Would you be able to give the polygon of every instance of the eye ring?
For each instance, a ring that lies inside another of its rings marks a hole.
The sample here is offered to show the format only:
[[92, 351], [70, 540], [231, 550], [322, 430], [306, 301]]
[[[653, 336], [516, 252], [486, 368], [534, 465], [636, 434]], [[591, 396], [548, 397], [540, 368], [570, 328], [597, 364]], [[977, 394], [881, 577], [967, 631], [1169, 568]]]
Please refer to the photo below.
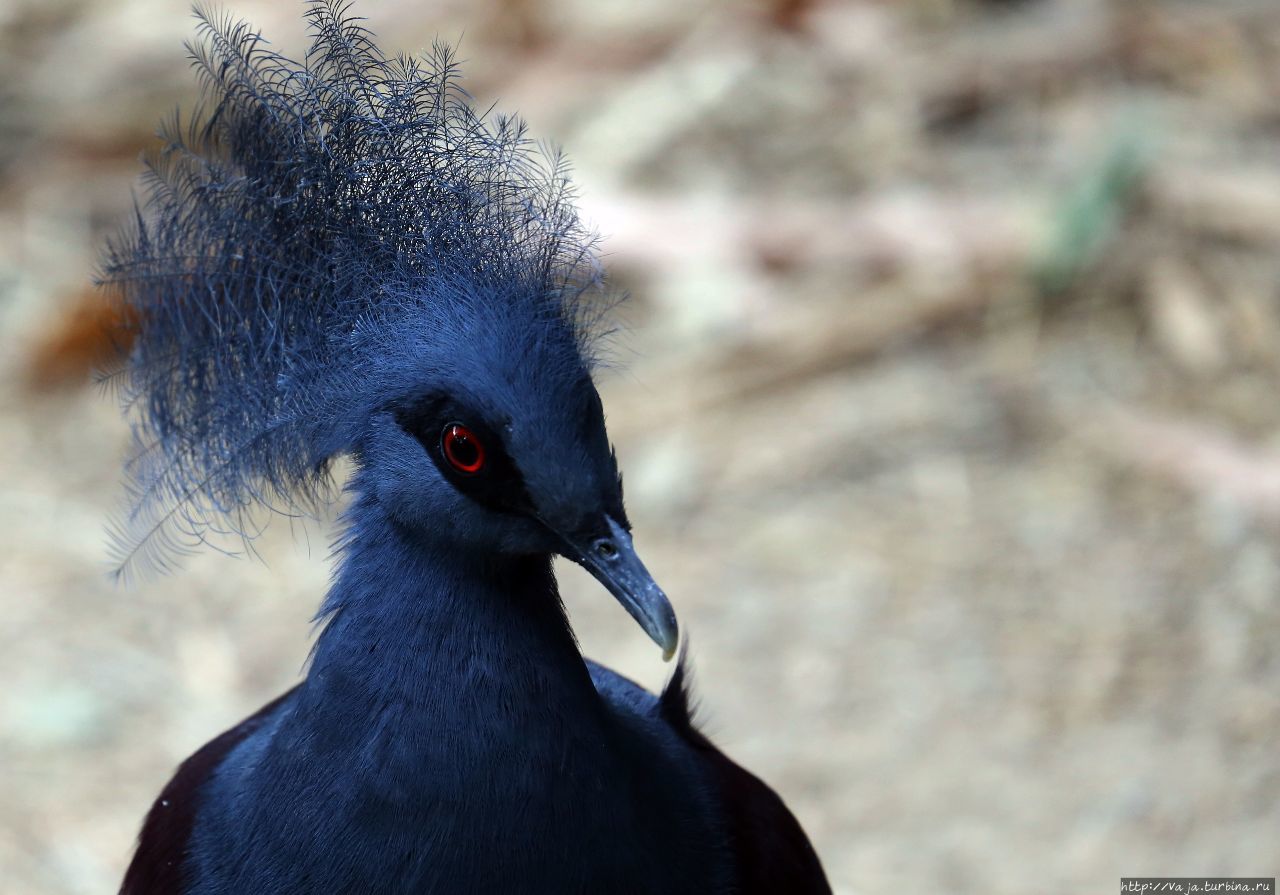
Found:
[[453, 469], [464, 475], [475, 475], [482, 470], [486, 462], [486, 451], [480, 438], [469, 428], [459, 422], [451, 422], [444, 427], [441, 436], [441, 451], [445, 458]]

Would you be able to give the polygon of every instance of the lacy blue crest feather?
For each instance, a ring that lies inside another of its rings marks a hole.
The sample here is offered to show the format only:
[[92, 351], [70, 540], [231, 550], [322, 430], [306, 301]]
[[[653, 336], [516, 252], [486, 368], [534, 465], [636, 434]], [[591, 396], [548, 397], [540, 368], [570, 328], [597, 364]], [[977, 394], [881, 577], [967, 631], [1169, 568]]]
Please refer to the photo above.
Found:
[[136, 332], [133, 352], [118, 376], [137, 437], [137, 449], [126, 467], [131, 504], [114, 531], [120, 569], [165, 568], [180, 554], [226, 532], [253, 541], [255, 507], [303, 513], [333, 495], [329, 464], [352, 447], [361, 423], [394, 386], [397, 360], [422, 348], [421, 330], [484, 302], [535, 301], [541, 312], [567, 322], [588, 358], [597, 319], [606, 309], [592, 234], [579, 223], [563, 158], [531, 144], [519, 120], [478, 112], [457, 84], [451, 51], [438, 43], [424, 59], [384, 57], [365, 28], [332, 0], [312, 0], [306, 12], [313, 43], [300, 63], [274, 53], [251, 27], [197, 9], [198, 41], [187, 46], [203, 87], [202, 101], [185, 123], [176, 114], [162, 129], [163, 148], [149, 158], [134, 225], [108, 247], [101, 279], [117, 293]]

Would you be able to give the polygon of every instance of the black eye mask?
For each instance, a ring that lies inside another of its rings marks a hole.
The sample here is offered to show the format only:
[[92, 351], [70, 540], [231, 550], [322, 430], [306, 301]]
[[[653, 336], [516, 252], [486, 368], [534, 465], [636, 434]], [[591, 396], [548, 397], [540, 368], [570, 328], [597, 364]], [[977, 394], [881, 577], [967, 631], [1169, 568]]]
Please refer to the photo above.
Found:
[[421, 444], [446, 479], [464, 494], [487, 508], [509, 514], [532, 515], [533, 506], [518, 468], [507, 452], [502, 437], [478, 415], [448, 396], [432, 395], [411, 404], [392, 409], [397, 423]]

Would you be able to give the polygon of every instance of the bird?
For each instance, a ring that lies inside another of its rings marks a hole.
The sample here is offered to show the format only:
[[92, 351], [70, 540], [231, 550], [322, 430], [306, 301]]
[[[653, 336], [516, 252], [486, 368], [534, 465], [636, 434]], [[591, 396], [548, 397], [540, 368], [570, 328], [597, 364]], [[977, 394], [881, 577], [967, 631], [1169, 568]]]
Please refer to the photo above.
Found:
[[[201, 86], [198, 104], [165, 120], [129, 219], [105, 247], [98, 277], [129, 327], [129, 356], [103, 376], [117, 388], [135, 439], [125, 466], [128, 500], [112, 531], [121, 576], [169, 571], [194, 549], [252, 550], [265, 518], [305, 514], [342, 500], [332, 582], [320, 605], [313, 649], [298, 685], [184, 760], [149, 809], [120, 889], [121, 895], [324, 895], [338, 893], [829, 893], [821, 862], [800, 824], [774, 790], [719, 750], [693, 720], [685, 646], [671, 602], [637, 555], [595, 376], [605, 362], [617, 297], [605, 279], [594, 232], [582, 220], [564, 156], [529, 137], [523, 121], [479, 108], [460, 85], [455, 53], [441, 42], [419, 56], [386, 56], [363, 21], [337, 0], [309, 0], [302, 9], [311, 44], [299, 61], [279, 53], [249, 24], [198, 6], [189, 54]], [[556, 585], [554, 557], [581, 564], [670, 658], [680, 654], [668, 684], [656, 695], [581, 654]]]

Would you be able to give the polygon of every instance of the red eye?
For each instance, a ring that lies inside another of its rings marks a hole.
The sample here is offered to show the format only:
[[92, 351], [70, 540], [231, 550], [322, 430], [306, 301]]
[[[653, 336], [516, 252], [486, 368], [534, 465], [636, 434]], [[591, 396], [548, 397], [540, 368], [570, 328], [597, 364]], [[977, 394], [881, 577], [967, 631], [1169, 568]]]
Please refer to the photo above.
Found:
[[453, 468], [461, 473], [469, 475], [478, 473], [485, 464], [485, 451], [482, 443], [472, 430], [458, 423], [450, 423], [444, 428], [441, 438], [442, 449], [446, 458]]

